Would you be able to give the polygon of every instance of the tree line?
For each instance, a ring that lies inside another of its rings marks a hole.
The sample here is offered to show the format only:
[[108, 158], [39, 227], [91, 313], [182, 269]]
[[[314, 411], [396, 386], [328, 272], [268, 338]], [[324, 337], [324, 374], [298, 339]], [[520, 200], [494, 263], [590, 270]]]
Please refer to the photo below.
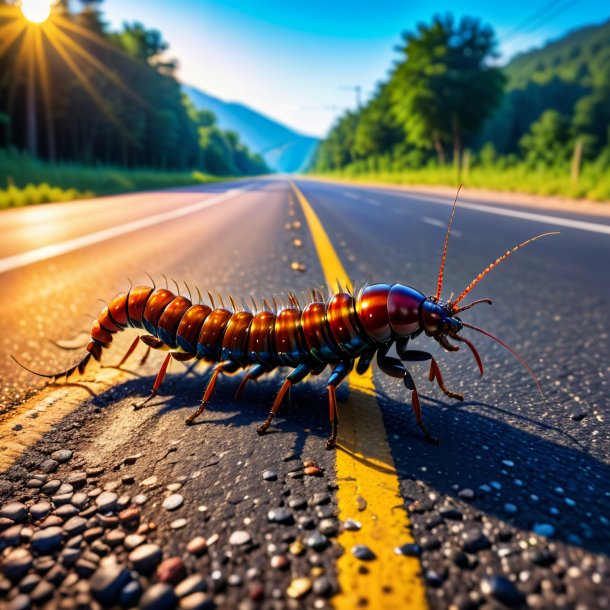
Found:
[[[43, 160], [163, 170], [198, 170], [218, 175], [253, 175], [269, 171], [261, 156], [250, 151], [234, 132], [220, 129], [212, 112], [196, 110], [183, 92], [176, 77], [177, 64], [165, 56], [168, 46], [159, 31], [145, 28], [141, 23], [125, 24], [119, 31], [112, 31], [104, 21], [97, 2], [84, 1], [80, 10], [71, 11], [66, 0], [55, 6], [50, 18], [40, 25], [28, 24], [15, 6], [0, 0], [0, 147], [23, 150]], [[23, 30], [11, 40], [16, 27]]]
[[518, 57], [503, 69], [497, 65], [497, 43], [493, 29], [476, 18], [466, 17], [457, 22], [450, 14], [434, 17], [430, 24], [419, 24], [414, 32], [404, 32], [398, 51], [400, 55], [386, 80], [380, 83], [369, 101], [362, 107], [346, 112], [337, 120], [317, 151], [313, 169], [319, 171], [330, 171], [348, 168], [355, 172], [388, 171], [454, 164], [457, 168], [474, 163], [506, 166], [525, 164], [532, 168], [576, 165], [576, 172], [582, 160], [610, 164], [610, 23], [575, 33], [543, 49]]

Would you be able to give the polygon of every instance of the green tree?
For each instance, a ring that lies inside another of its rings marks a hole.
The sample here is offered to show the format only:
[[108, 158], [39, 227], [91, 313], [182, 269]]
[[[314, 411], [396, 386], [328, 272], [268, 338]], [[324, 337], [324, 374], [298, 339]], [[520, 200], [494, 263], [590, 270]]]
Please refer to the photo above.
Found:
[[464, 17], [457, 25], [451, 15], [435, 16], [431, 25], [419, 24], [415, 33], [403, 33], [404, 43], [399, 49], [404, 56], [394, 70], [389, 83], [394, 112], [404, 129], [408, 141], [417, 146], [434, 147], [440, 163], [444, 163], [446, 158], [445, 146], [452, 141], [454, 160], [458, 163], [464, 137], [474, 134], [502, 100], [505, 78], [500, 69], [490, 66], [489, 61], [495, 57], [495, 37], [491, 27], [482, 25], [478, 19]]
[[546, 110], [538, 120], [531, 125], [530, 131], [521, 138], [520, 145], [525, 154], [526, 162], [532, 167], [549, 167], [561, 165], [565, 165], [571, 157], [573, 141], [573, 137], [569, 118], [554, 110]]

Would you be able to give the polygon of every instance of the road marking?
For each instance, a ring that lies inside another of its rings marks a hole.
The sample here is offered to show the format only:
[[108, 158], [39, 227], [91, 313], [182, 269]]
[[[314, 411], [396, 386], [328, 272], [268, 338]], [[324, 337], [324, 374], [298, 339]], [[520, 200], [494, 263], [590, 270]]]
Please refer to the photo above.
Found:
[[359, 200], [362, 198], [358, 195], [354, 194], [350, 192], [345, 191], [342, 193], [345, 197], [357, 200]]
[[[336, 610], [352, 610], [359, 607], [393, 610], [401, 608], [420, 610], [427, 608], [427, 604], [419, 560], [414, 557], [397, 556], [393, 550], [395, 546], [414, 542], [410, 529], [410, 520], [403, 506], [398, 477], [375, 393], [372, 372], [370, 368], [365, 375], [359, 376], [352, 374], [348, 379], [350, 399], [340, 407], [339, 447], [336, 452], [336, 473], [339, 486], [337, 497], [340, 519], [355, 518], [363, 524], [359, 532], [343, 531], [337, 540], [346, 551], [337, 561], [338, 579], [341, 591], [331, 602]], [[311, 206], [297, 186], [290, 182], [304, 213], [328, 285], [336, 290], [338, 280], [345, 286], [352, 284], [326, 232]], [[378, 558], [366, 564], [367, 572], [360, 573], [363, 563], [352, 555], [351, 549], [354, 544], [366, 544]], [[366, 502], [366, 509], [360, 510], [358, 503]]]
[[229, 190], [221, 195], [200, 201], [185, 207], [145, 218], [85, 235], [72, 239], [1, 259], [0, 260], [0, 274], [9, 271], [64, 254], [120, 236], [145, 228], [195, 213], [223, 202], [253, 188], [254, 184], [243, 187]]
[[365, 201], [370, 204], [374, 206], [379, 207], [381, 206], [380, 202], [376, 200], [370, 198], [366, 198]]
[[[437, 219], [429, 217], [422, 217], [422, 221], [427, 224], [443, 229], [445, 232], [447, 228], [447, 221], [441, 221]], [[461, 237], [461, 232], [452, 228], [451, 235], [457, 238]]]
[[[549, 225], [550, 224], [592, 232], [603, 234], [610, 234], [610, 225], [585, 221], [581, 221], [563, 217], [521, 211], [508, 208], [503, 208], [476, 203], [464, 200], [459, 200], [458, 207], [487, 213], [516, 218], [542, 223]], [[374, 190], [373, 192], [378, 193], [383, 192], [399, 198], [420, 199], [450, 206], [453, 206], [453, 200], [424, 195], [405, 194], [394, 191], [384, 191]]]

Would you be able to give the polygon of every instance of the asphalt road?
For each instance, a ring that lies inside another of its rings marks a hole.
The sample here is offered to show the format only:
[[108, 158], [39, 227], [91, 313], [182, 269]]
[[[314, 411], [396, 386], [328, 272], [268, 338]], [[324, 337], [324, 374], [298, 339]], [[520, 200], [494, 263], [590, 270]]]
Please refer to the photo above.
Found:
[[[539, 377], [545, 396], [541, 398], [526, 371], [504, 348], [471, 331], [487, 370], [481, 379], [469, 352], [445, 353], [422, 336], [416, 346], [437, 355], [447, 386], [466, 395], [463, 404], [450, 401], [428, 382], [424, 367], [413, 366], [428, 428], [442, 440], [439, 448], [426, 445], [414, 423], [403, 385], [375, 371], [375, 382], [404, 505], [409, 509], [429, 605], [434, 608], [598, 608], [610, 604], [610, 503], [607, 314], [610, 301], [609, 234], [553, 222], [552, 216], [609, 227], [604, 219], [518, 207], [518, 212], [546, 216], [548, 220], [496, 214], [466, 205], [457, 209], [445, 273], [445, 296], [458, 291], [502, 253], [536, 233], [560, 230], [561, 235], [537, 241], [495, 269], [469, 296], [493, 298], [494, 304], [464, 312], [463, 319], [493, 332], [519, 352]], [[30, 479], [56, 449], [71, 449], [75, 456], [55, 471], [62, 482], [75, 472], [88, 474], [85, 491], [99, 488], [133, 496], [144, 489], [149, 500], [140, 507], [142, 522], [156, 522], [144, 535], [162, 547], [165, 557], [182, 556], [186, 571], [202, 573], [210, 600], [220, 607], [348, 607], [331, 599], [340, 586], [335, 567], [341, 545], [308, 544], [314, 531], [337, 525], [337, 490], [343, 483], [335, 474], [335, 454], [323, 451], [327, 430], [327, 408], [321, 380], [298, 386], [274, 427], [279, 431], [259, 440], [255, 433], [281, 380], [277, 376], [253, 386], [239, 404], [231, 398], [239, 379], [223, 380], [203, 425], [185, 428], [184, 415], [196, 406], [206, 381], [202, 370], [186, 377], [177, 363], [151, 407], [134, 413], [130, 404], [148, 391], [160, 362], [158, 356], [139, 369], [136, 356], [127, 368], [134, 373], [88, 398], [23, 455], [0, 480], [1, 499], [31, 502], [41, 495]], [[144, 270], [160, 280], [161, 274], [223, 294], [266, 296], [321, 285], [324, 271], [288, 181], [281, 177], [8, 211], [0, 214], [0, 272], [2, 335], [0, 357], [2, 423], [18, 438], [29, 426], [14, 428], [14, 415], [30, 407], [43, 383], [15, 365], [8, 354], [17, 354], [35, 370], [55, 371], [76, 362], [78, 352], [63, 352], [47, 341], [77, 338], [100, 308], [97, 298], [109, 299], [132, 282], [147, 282]], [[404, 283], [433, 294], [451, 201], [396, 190], [297, 180], [351, 278]], [[180, 485], [185, 504], [173, 515], [161, 508], [167, 485]], [[297, 522], [286, 525], [268, 522], [268, 509], [288, 507]], [[209, 551], [199, 558], [184, 552], [188, 542], [200, 534], [208, 539]], [[86, 585], [63, 582], [63, 600], [91, 594]], [[314, 592], [293, 596], [298, 577], [314, 582]], [[324, 476], [303, 476], [303, 461], [314, 460]], [[252, 539], [240, 546], [231, 543], [231, 534], [244, 529]], [[109, 357], [118, 359], [132, 337], [123, 337]], [[126, 559], [121, 544], [97, 553]], [[288, 559], [286, 568], [269, 566], [273, 555]], [[179, 516], [188, 522], [177, 530], [169, 524]], [[33, 565], [32, 572], [48, 575], [49, 566]], [[41, 249], [62, 243], [63, 255]], [[267, 469], [276, 471], [277, 481], [262, 479]], [[0, 588], [9, 597], [17, 592], [9, 584]], [[122, 462], [132, 454], [143, 454], [130, 465]], [[75, 570], [81, 579], [88, 578], [86, 566]], [[158, 480], [148, 487], [141, 482], [153, 475]]]

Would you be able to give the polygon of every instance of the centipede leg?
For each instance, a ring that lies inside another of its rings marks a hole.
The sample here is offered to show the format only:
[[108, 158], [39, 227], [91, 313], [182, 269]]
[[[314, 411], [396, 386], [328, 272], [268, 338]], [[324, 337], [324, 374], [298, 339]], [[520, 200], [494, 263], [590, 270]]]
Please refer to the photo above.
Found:
[[265, 434], [278, 410], [285, 395], [291, 387], [293, 385], [303, 380], [311, 371], [311, 367], [305, 364], [301, 364], [286, 378], [275, 399], [270, 412], [265, 421], [257, 429], [257, 433], [261, 436]]
[[426, 441], [437, 446], [440, 444], [438, 439], [429, 433], [423, 421], [419, 396], [412, 377], [407, 370], [404, 379], [404, 383], [407, 388], [411, 390], [411, 394], [412, 408], [418, 425], [424, 434]]
[[335, 447], [338, 430], [338, 410], [336, 396], [336, 389], [346, 377], [353, 368], [353, 362], [349, 361], [340, 363], [334, 368], [327, 385], [329, 401], [329, 414], [331, 431], [330, 436], [326, 443], [325, 447], [328, 451]]
[[432, 382], [435, 378], [438, 385], [441, 390], [448, 396], [461, 401], [463, 400], [463, 395], [449, 390], [445, 386], [443, 378], [437, 363], [432, 356], [429, 377], [429, 381]]
[[134, 340], [129, 348], [115, 368], [120, 368], [133, 353], [135, 350], [140, 340], [140, 339], [138, 335]]
[[240, 398], [243, 392], [248, 381], [257, 379], [268, 371], [268, 369], [262, 365], [256, 365], [252, 370], [247, 373], [242, 380], [235, 393], [234, 397], [236, 400]]
[[147, 348], [145, 352], [140, 361], [140, 365], [144, 365], [146, 362], [151, 352], [151, 346], [147, 346]]
[[153, 398], [157, 395], [159, 388], [165, 376], [172, 354], [168, 353], [165, 358], [163, 363], [158, 373], [151, 392], [150, 396], [141, 403], [133, 405], [135, 410], [141, 409], [143, 407]]
[[193, 413], [186, 418], [185, 423], [188, 425], [192, 425], [197, 417], [203, 413], [207, 406], [215, 390], [215, 389], [219, 375], [223, 372], [234, 372], [239, 368], [238, 364], [227, 361], [216, 366], [209, 381], [205, 391], [199, 408]]

